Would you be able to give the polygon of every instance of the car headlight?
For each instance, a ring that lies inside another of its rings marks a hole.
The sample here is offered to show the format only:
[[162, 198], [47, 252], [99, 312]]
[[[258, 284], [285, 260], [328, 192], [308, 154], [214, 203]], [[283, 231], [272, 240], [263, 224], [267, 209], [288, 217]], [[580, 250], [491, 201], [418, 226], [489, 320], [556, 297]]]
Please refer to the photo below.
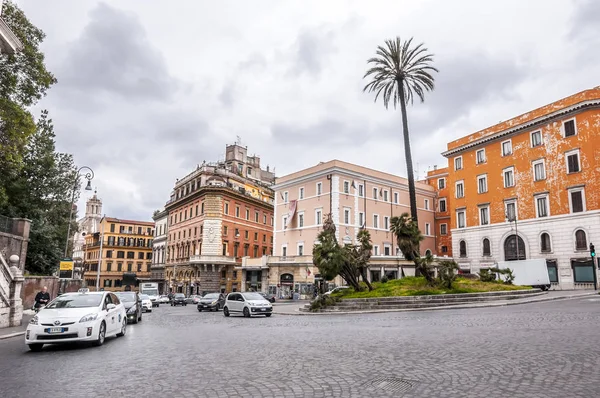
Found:
[[38, 317], [36, 314], [29, 322], [29, 324], [36, 325], [38, 325]]
[[211, 305], [213, 305], [217, 304], [217, 300], [216, 300], [212, 302]]
[[88, 314], [82, 317], [79, 322], [81, 323], [86, 322], [93, 321], [97, 319], [98, 315], [98, 313], [94, 313], [92, 314]]
[[137, 307], [134, 306], [130, 307], [127, 311], [128, 314], [131, 314], [136, 312], [136, 308]]

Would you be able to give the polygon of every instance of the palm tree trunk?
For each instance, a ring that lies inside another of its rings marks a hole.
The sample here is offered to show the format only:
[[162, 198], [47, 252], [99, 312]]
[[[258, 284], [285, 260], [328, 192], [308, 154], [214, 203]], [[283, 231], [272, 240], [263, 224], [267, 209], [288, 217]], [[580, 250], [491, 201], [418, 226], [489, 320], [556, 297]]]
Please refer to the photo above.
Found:
[[418, 220], [416, 198], [416, 193], [413, 168], [409, 133], [404, 88], [401, 79], [398, 79], [397, 81], [399, 96], [400, 94], [400, 101], [402, 118], [405, 155], [407, 168], [409, 191], [411, 213], [411, 217], [416, 223]]

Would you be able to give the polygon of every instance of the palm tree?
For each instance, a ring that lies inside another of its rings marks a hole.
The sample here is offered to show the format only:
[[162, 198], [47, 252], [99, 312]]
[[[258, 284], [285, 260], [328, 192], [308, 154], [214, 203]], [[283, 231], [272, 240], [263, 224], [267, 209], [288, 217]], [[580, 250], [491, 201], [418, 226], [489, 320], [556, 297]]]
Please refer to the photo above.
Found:
[[390, 221], [390, 231], [396, 236], [398, 247], [406, 260], [414, 262], [417, 272], [424, 277], [430, 285], [434, 285], [434, 273], [432, 272], [431, 265], [433, 261], [433, 257], [429, 254], [424, 257], [420, 256], [419, 246], [424, 237], [419, 230], [417, 224], [408, 213], [404, 213], [399, 216], [392, 217]]
[[371, 77], [371, 81], [364, 87], [363, 91], [375, 92], [375, 102], [381, 94], [387, 110], [390, 102], [396, 107], [399, 102], [401, 108], [405, 153], [408, 177], [411, 212], [412, 219], [417, 222], [417, 212], [415, 187], [406, 108], [408, 102], [413, 103], [413, 99], [417, 95], [423, 103], [425, 91], [434, 90], [434, 79], [431, 73], [439, 71], [429, 64], [433, 61], [433, 55], [429, 53], [422, 43], [412, 47], [413, 38], [403, 42], [399, 36], [394, 40], [385, 40], [385, 46], [377, 46], [376, 57], [368, 59], [367, 63], [373, 65], [365, 74], [363, 78]]

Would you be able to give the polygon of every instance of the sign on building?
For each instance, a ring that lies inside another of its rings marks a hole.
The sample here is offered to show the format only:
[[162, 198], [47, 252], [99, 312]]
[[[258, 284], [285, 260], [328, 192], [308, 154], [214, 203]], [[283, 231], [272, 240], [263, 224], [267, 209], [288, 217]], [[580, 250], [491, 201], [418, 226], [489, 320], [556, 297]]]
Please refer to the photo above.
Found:
[[74, 261], [71, 259], [64, 259], [60, 261], [59, 270], [59, 278], [66, 279], [73, 279]]

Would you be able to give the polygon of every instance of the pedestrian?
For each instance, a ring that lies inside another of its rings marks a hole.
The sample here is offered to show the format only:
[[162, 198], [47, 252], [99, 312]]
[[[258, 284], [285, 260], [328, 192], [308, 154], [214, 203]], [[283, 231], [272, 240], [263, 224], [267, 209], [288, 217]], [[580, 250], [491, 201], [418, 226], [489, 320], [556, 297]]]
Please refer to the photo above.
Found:
[[41, 305], [47, 305], [50, 300], [50, 295], [47, 291], [47, 287], [45, 286], [44, 286], [41, 291], [36, 294], [34, 307], [35, 309], [39, 309]]

